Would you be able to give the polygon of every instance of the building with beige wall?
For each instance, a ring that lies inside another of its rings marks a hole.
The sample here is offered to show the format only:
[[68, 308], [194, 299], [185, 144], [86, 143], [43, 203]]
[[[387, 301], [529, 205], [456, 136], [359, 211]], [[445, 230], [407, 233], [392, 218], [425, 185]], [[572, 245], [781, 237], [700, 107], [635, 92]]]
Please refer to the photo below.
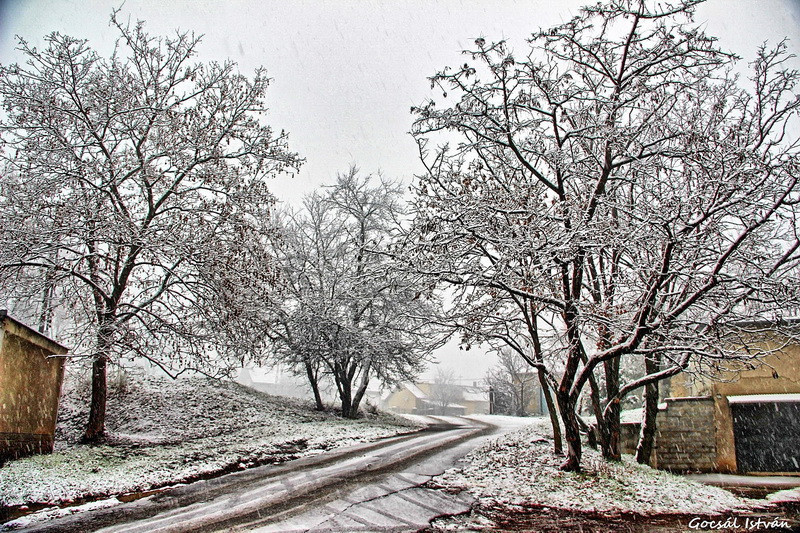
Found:
[[[668, 396], [658, 411], [656, 439], [652, 461], [654, 467], [678, 471], [702, 471], [732, 473], [800, 473], [800, 345], [773, 333], [764, 333], [751, 337], [746, 346], [756, 350], [775, 350], [759, 364], [750, 365], [735, 373], [731, 372], [702, 377], [689, 373], [678, 374], [668, 382]], [[633, 451], [638, 432], [635, 421], [626, 430], [626, 451]]]
[[9, 316], [5, 310], [0, 310], [0, 461], [37, 453], [48, 453], [52, 451], [63, 372], [64, 357], [57, 357], [66, 353], [68, 349]]
[[[382, 403], [383, 408], [397, 413], [408, 414], [435, 414], [452, 416], [478, 414], [488, 414], [490, 410], [489, 393], [477, 386], [471, 387], [460, 385], [447, 385], [452, 388], [448, 399], [436, 391], [437, 384], [428, 382], [420, 382], [416, 383], [402, 382], [384, 396]], [[447, 405], [442, 405], [445, 401]]]

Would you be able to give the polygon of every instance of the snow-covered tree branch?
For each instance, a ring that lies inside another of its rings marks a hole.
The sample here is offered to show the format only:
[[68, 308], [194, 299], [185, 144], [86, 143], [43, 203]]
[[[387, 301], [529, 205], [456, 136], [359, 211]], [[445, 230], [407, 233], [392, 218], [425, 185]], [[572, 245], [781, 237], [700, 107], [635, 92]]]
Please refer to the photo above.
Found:
[[143, 356], [173, 375], [187, 368], [215, 375], [228, 369], [228, 355], [240, 359], [256, 352], [263, 333], [256, 302], [269, 290], [276, 273], [265, 247], [273, 201], [265, 179], [301, 163], [287, 148], [285, 132], [276, 133], [262, 122], [268, 79], [262, 68], [251, 79], [237, 72], [235, 63], [191, 63], [201, 39], [185, 32], [162, 38], [149, 35], [141, 22], [131, 25], [121, 22], [116, 11], [111, 22], [120, 35], [113, 55], [101, 58], [86, 42], [56, 33], [46, 37], [47, 47], [40, 50], [20, 39], [19, 48], [27, 59], [25, 64], [4, 66], [0, 72], [0, 96], [5, 114], [1, 125], [3, 180], [0, 196], [0, 281], [5, 298], [41, 317], [40, 327], [47, 331], [55, 308], [74, 326], [65, 341], [93, 360], [93, 397], [86, 440], [93, 441], [103, 438], [107, 362], [130, 356]]
[[[732, 339], [745, 319], [775, 319], [798, 304], [793, 278], [798, 262], [797, 207], [798, 193], [797, 72], [786, 67], [787, 43], [759, 50], [748, 85], [731, 73], [734, 56], [723, 51], [691, 19], [694, 2], [685, 2], [668, 9], [652, 2], [616, 0], [584, 10], [570, 22], [532, 35], [529, 50], [517, 55], [504, 43], [478, 39], [463, 65], [432, 76], [432, 87], [443, 90], [444, 107], [430, 101], [416, 108], [415, 134], [426, 170], [416, 185], [415, 226], [407, 237], [406, 263], [457, 290], [456, 313], [473, 317], [462, 330], [470, 338], [502, 341], [557, 379], [556, 393], [568, 448], [564, 469], [579, 469], [581, 456], [576, 404], [586, 385], [590, 387], [605, 455], [618, 458], [619, 399], [632, 388], [619, 381], [622, 358], [641, 358], [654, 351], [694, 368], [730, 366], [762, 356], [737, 350]], [[673, 370], [652, 367], [652, 376], [669, 377]], [[499, 331], [503, 318], [513, 325], [511, 333]], [[539, 337], [554, 337], [543, 350]]]

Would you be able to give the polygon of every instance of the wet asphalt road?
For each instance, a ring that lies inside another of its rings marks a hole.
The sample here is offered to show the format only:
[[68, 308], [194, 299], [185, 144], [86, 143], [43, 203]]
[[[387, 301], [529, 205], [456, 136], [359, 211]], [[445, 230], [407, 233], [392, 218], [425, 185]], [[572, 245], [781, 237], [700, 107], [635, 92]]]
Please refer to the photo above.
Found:
[[318, 532], [397, 531], [416, 531], [427, 526], [432, 519], [442, 515], [457, 514], [468, 510], [471, 502], [466, 495], [453, 495], [423, 487], [427, 481], [450, 467], [499, 428], [475, 420], [451, 417], [436, 417], [436, 424], [425, 431], [288, 462], [281, 465], [261, 467], [171, 489], [143, 499], [106, 509], [91, 511], [41, 524], [21, 531], [48, 531], [138, 533], [201, 531]]

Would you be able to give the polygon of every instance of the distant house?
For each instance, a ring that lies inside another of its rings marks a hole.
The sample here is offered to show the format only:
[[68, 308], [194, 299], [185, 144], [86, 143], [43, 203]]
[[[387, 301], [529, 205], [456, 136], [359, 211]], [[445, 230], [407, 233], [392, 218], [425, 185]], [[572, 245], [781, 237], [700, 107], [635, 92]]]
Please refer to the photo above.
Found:
[[477, 386], [447, 385], [448, 391], [444, 393], [436, 390], [437, 384], [428, 382], [420, 382], [416, 383], [402, 382], [389, 392], [385, 394], [381, 403], [383, 408], [398, 413], [408, 414], [439, 415], [447, 415], [452, 416], [478, 414], [488, 414], [490, 411], [489, 392]]
[[68, 349], [9, 316], [5, 310], [0, 310], [0, 464], [5, 460], [34, 454], [52, 452], [60, 392], [62, 383], [64, 358], [57, 356], [67, 353]]
[[[652, 466], [675, 471], [699, 471], [733, 473], [800, 473], [800, 346], [766, 332], [752, 337], [749, 347], [781, 348], [765, 358], [762, 365], [733, 375], [718, 375], [716, 379], [701, 379], [689, 374], [680, 374], [672, 378], [668, 384], [669, 395], [659, 409], [655, 447], [652, 459]], [[624, 423], [623, 433], [624, 451], [633, 452], [638, 434], [638, 421]]]

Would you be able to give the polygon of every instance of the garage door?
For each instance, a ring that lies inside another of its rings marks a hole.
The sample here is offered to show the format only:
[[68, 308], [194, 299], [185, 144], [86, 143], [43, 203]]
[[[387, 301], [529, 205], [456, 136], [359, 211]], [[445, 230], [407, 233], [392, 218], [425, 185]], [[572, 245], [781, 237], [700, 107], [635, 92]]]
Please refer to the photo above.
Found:
[[763, 395], [728, 397], [732, 412], [737, 463], [739, 472], [800, 472], [800, 398], [796, 395]]

